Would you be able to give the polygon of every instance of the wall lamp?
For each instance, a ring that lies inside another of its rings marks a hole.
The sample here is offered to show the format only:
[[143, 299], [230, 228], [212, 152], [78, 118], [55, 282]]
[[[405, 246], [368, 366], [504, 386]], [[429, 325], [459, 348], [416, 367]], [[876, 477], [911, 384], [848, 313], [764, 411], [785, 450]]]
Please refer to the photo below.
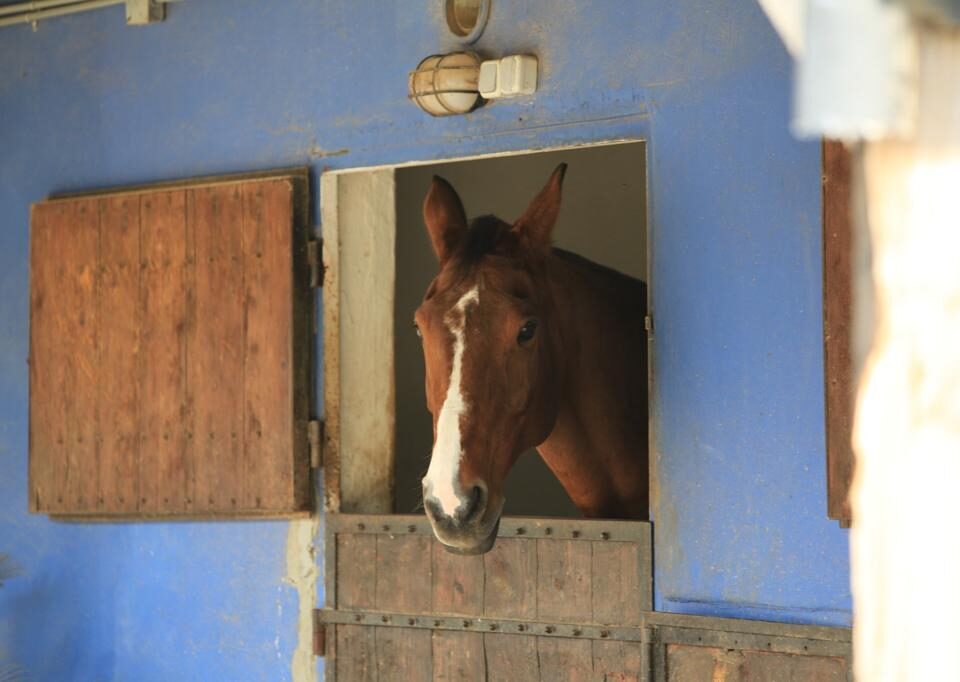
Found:
[[422, 110], [434, 116], [445, 116], [468, 113], [487, 100], [533, 94], [537, 90], [538, 59], [531, 55], [515, 55], [492, 60], [482, 60], [473, 52], [456, 52], [444, 55], [433, 55], [425, 58], [409, 76], [408, 86], [409, 96]]

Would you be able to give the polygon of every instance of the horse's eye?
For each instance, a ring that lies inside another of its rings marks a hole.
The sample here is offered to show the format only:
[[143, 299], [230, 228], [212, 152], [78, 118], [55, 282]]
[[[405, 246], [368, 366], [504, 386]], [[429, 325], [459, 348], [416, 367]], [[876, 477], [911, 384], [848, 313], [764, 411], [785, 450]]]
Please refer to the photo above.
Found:
[[534, 336], [536, 332], [538, 324], [538, 320], [532, 319], [526, 322], [520, 330], [517, 337], [518, 343], [522, 344], [531, 340]]

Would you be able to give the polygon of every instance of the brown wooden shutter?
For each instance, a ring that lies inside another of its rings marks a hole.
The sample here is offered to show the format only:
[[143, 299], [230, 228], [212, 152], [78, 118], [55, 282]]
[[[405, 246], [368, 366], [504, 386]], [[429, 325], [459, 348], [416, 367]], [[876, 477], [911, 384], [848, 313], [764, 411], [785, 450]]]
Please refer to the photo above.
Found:
[[274, 515], [307, 511], [311, 503], [307, 428], [312, 367], [312, 296], [307, 258], [307, 174], [305, 170], [257, 176], [238, 176], [50, 199], [33, 205], [31, 223], [30, 510], [60, 516], [143, 516]]
[[850, 210], [851, 184], [851, 156], [841, 142], [824, 141], [823, 149], [823, 306], [825, 389], [825, 411], [828, 501], [828, 517], [840, 521], [843, 526], [849, 525], [852, 516], [848, 499], [854, 464], [852, 441], [853, 410], [855, 389], [851, 351], [852, 299], [852, 230]]

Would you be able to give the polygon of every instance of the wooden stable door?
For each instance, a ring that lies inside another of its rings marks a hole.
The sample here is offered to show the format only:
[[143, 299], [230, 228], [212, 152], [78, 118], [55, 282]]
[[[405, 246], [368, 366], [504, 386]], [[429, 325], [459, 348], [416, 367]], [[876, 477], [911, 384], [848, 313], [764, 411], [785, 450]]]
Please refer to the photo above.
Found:
[[636, 680], [644, 655], [642, 614], [650, 608], [650, 529], [648, 523], [517, 519], [503, 519], [495, 547], [484, 556], [459, 556], [449, 553], [435, 539], [424, 516], [364, 516], [333, 514], [327, 516], [327, 609], [317, 612], [319, 621], [330, 624], [326, 635], [328, 680], [534, 680], [595, 679], [594, 672], [619, 680]]
[[439, 546], [424, 516], [327, 514], [325, 608], [316, 611], [318, 653], [327, 655], [326, 679], [341, 681], [402, 680], [406, 682], [434, 680], [520, 682], [576, 680], [631, 682], [658, 680], [675, 682], [800, 680], [843, 681], [850, 678], [850, 630], [659, 613], [652, 612], [651, 524], [645, 522], [517, 518], [503, 518], [495, 547], [483, 556], [456, 556]]
[[305, 171], [185, 182], [48, 200], [33, 205], [31, 223], [30, 438], [29, 498], [31, 511], [60, 516], [99, 517], [256, 516], [302, 512], [310, 507], [307, 426], [311, 376], [311, 295], [307, 257], [307, 176]]

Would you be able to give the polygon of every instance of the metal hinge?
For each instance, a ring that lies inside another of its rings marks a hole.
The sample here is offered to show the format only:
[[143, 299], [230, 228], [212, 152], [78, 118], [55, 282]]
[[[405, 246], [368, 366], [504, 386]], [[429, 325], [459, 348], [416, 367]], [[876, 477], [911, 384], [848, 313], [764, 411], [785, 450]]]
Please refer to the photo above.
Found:
[[308, 423], [308, 440], [310, 452], [311, 468], [320, 468], [322, 465], [322, 444], [324, 432], [324, 423], [320, 420], [310, 420]]
[[325, 269], [322, 256], [322, 240], [313, 240], [308, 242], [308, 248], [307, 253], [310, 270], [310, 286], [313, 288], [322, 288], [325, 274]]
[[326, 652], [326, 626], [320, 617], [321, 613], [319, 609], [314, 609], [313, 628], [313, 652], [314, 656], [321, 657], [325, 656]]
[[652, 316], [646, 315], [644, 319], [644, 326], [645, 330], [649, 333], [653, 333], [653, 323]]

